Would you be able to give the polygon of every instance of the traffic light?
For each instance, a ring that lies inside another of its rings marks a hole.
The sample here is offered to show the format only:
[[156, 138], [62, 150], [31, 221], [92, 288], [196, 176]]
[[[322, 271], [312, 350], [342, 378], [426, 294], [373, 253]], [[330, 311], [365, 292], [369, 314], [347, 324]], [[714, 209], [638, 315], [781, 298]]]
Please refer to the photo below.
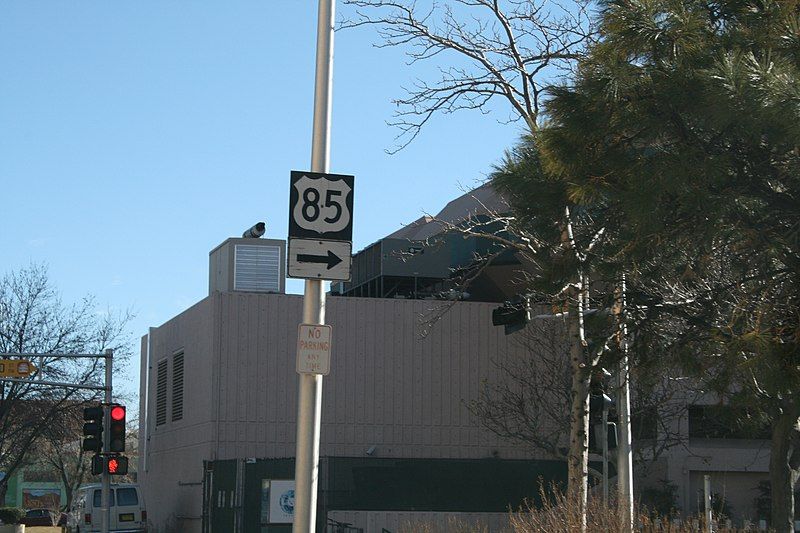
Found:
[[126, 425], [126, 408], [121, 405], [110, 405], [109, 427], [110, 439], [109, 452], [121, 452], [125, 451]]
[[111, 475], [124, 475], [128, 473], [128, 458], [124, 456], [118, 455], [116, 456], [109, 456], [106, 461], [107, 473]]
[[98, 454], [93, 456], [91, 460], [91, 475], [99, 475], [103, 472], [104, 457]]
[[496, 326], [504, 325], [506, 335], [522, 330], [531, 319], [531, 314], [530, 301], [528, 297], [519, 295], [510, 300], [505, 302], [499, 307], [494, 309], [492, 313], [492, 324]]
[[[598, 453], [602, 453], [603, 426], [602, 422], [593, 424], [589, 436], [589, 450]], [[618, 447], [618, 437], [616, 427], [616, 423], [608, 421], [606, 429], [607, 447], [610, 451]]]
[[[590, 395], [590, 418], [591, 430], [589, 433], [589, 451], [602, 452], [603, 432], [602, 414], [605, 409], [607, 411], [613, 407], [614, 402], [607, 394], [602, 393]], [[609, 450], [617, 448], [618, 444], [618, 440], [615, 422], [607, 422], [605, 430], [605, 436], [607, 440], [607, 447]]]
[[83, 433], [84, 437], [83, 444], [83, 450], [98, 452], [102, 451], [103, 420], [104, 411], [102, 405], [84, 408], [83, 418], [85, 422], [83, 426]]
[[124, 456], [118, 455], [105, 456], [101, 455], [96, 455], [92, 457], [91, 468], [91, 473], [94, 475], [101, 475], [104, 471], [111, 475], [124, 475], [128, 473], [128, 458]]

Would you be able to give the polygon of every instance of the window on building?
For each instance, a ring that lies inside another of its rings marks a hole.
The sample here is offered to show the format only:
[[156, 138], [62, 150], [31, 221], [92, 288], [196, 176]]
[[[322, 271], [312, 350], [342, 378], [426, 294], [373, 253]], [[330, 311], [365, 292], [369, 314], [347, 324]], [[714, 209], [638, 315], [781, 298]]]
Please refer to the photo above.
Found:
[[689, 409], [689, 438], [730, 439], [769, 439], [770, 433], [768, 425], [743, 408], [739, 408], [728, 405], [691, 405]]
[[632, 437], [634, 441], [646, 439], [656, 439], [658, 435], [659, 414], [656, 406], [642, 406], [634, 409], [631, 413], [631, 429]]
[[181, 353], [173, 355], [172, 395], [172, 421], [182, 420], [183, 416], [184, 380], [184, 355], [182, 351]]
[[167, 420], [167, 382], [168, 360], [164, 359], [159, 361], [157, 369], [156, 404], [156, 427], [165, 424]]

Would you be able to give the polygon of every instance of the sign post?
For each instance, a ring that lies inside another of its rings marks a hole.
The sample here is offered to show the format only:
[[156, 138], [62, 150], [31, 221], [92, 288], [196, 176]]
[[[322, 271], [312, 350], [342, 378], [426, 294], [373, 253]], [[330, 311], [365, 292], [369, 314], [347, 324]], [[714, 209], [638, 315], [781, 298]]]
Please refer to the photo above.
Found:
[[[349, 276], [350, 254], [341, 249], [339, 244], [332, 245], [326, 241], [350, 241], [352, 229], [352, 177], [328, 175], [329, 165], [334, 23], [334, 0], [319, 0], [317, 38], [311, 167], [311, 173], [292, 173], [290, 196], [289, 276], [306, 278], [304, 293], [302, 324], [313, 327], [325, 324], [325, 304], [324, 279], [334, 279], [331, 275]], [[316, 518], [322, 395], [322, 373], [299, 373], [295, 478], [294, 533], [313, 533], [316, 529]], [[304, 239], [312, 242], [301, 243], [296, 239]]]

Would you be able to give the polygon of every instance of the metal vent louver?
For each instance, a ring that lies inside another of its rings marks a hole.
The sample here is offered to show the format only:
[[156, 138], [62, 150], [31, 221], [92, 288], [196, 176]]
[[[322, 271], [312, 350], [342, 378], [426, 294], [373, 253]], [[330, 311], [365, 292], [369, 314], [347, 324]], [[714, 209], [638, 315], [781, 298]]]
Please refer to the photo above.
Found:
[[263, 292], [280, 292], [280, 277], [281, 249], [277, 246], [236, 245], [234, 263], [234, 291]]
[[168, 363], [167, 359], [158, 362], [157, 375], [156, 400], [156, 427], [165, 424], [167, 419], [167, 377]]
[[182, 420], [183, 416], [184, 380], [184, 354], [180, 353], [173, 356], [172, 396], [172, 421]]

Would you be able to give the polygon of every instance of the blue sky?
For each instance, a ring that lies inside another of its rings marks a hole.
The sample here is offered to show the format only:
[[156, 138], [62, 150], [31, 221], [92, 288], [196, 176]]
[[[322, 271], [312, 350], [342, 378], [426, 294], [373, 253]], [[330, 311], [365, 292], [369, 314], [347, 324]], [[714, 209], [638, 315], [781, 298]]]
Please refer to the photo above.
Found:
[[[267, 221], [267, 238], [287, 237], [289, 171], [309, 169], [317, 5], [314, 0], [198, 1], [141, 0], [136, 2], [5, 0], [0, 3], [0, 173], [2, 220], [0, 227], [1, 274], [35, 263], [48, 264], [51, 279], [69, 302], [91, 293], [97, 299], [99, 313], [129, 308], [137, 315], [129, 326], [136, 356], [116, 384], [127, 393], [138, 391], [138, 339], [151, 326], [158, 326], [208, 294], [208, 252], [228, 237], [238, 236], [257, 220]], [[437, 117], [408, 148], [395, 155], [388, 155], [398, 131], [386, 125], [395, 108], [391, 101], [417, 78], [435, 79], [437, 64], [409, 66], [400, 49], [377, 49], [374, 27], [336, 32], [332, 127], [331, 172], [355, 174], [354, 249], [359, 250], [426, 212], [436, 212], [465, 187], [482, 180], [521, 132], [517, 126], [500, 123], [508, 114], [463, 113]], [[287, 291], [302, 293], [302, 282], [289, 281]], [[350, 8], [337, 5], [338, 18]]]

